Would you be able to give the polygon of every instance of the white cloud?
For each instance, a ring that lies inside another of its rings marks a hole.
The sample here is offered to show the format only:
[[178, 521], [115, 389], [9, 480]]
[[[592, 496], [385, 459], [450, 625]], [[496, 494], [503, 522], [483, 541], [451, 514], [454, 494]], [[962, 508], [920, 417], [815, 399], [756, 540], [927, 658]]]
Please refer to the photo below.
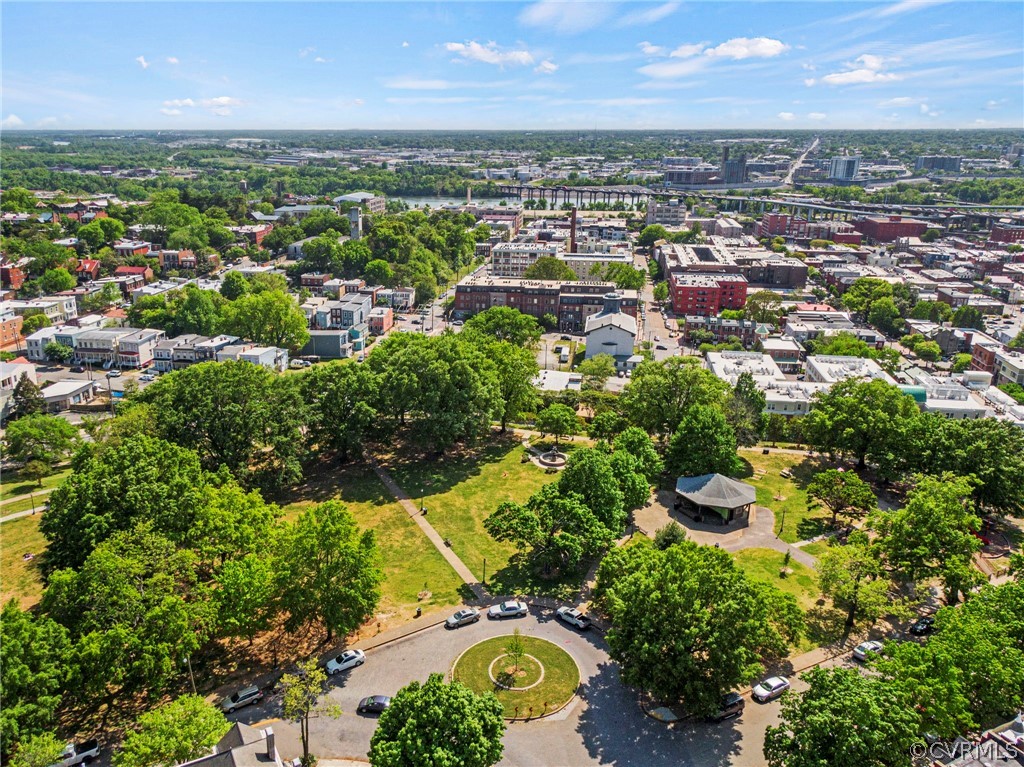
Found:
[[853, 61], [847, 63], [845, 71], [830, 73], [817, 80], [813, 78], [804, 81], [807, 86], [812, 86], [820, 82], [832, 86], [881, 83], [901, 80], [901, 76], [895, 73], [882, 71], [888, 60], [880, 56], [869, 54], [863, 54]]
[[811, 120], [818, 121], [823, 120], [827, 118], [827, 114], [819, 112], [811, 112], [807, 114], [807, 118]]
[[314, 62], [323, 64], [333, 62], [333, 59], [326, 58], [321, 56], [314, 57]]
[[875, 13], [876, 18], [883, 18], [913, 12], [924, 9], [931, 6], [942, 4], [950, 0], [902, 0], [901, 2], [897, 2], [879, 9]]
[[655, 79], [674, 79], [691, 75], [704, 69], [709, 64], [709, 59], [702, 57], [679, 60], [671, 60], [649, 64], [638, 69], [639, 73]]
[[24, 121], [20, 117], [15, 114], [10, 114], [0, 122], [0, 127], [8, 129], [12, 129], [20, 127], [24, 125]]
[[940, 116], [941, 112], [933, 109], [926, 103], [921, 103], [919, 107], [919, 111], [923, 116], [934, 117]]
[[653, 23], [661, 20], [671, 15], [680, 7], [680, 3], [674, 2], [669, 2], [657, 6], [640, 11], [633, 12], [625, 15], [617, 22], [616, 26], [622, 27], [631, 26], [636, 26]]
[[985, 107], [986, 111], [991, 111], [999, 109], [1008, 100], [1004, 98], [1005, 99], [991, 100], [987, 101]]
[[471, 102], [480, 100], [479, 98], [462, 96], [442, 97], [425, 97], [390, 97], [384, 100], [392, 104], [458, 104]]
[[400, 44], [402, 48], [406, 48], [410, 47], [410, 43], [408, 41], [404, 41]]
[[912, 97], [895, 97], [883, 101], [878, 104], [879, 107], [884, 108], [902, 108], [915, 106], [921, 103], [921, 99]]
[[480, 80], [464, 81], [458, 81], [442, 79], [422, 79], [414, 77], [398, 77], [382, 81], [384, 86], [389, 89], [427, 91], [466, 89], [489, 89], [507, 87], [514, 82], [507, 80], [499, 81], [484, 81]]
[[585, 31], [601, 25], [610, 17], [615, 8], [608, 2], [560, 2], [556, 0], [541, 0], [521, 10], [517, 20], [525, 26], [538, 28], [563, 34], [573, 34]]
[[311, 54], [316, 52], [316, 48], [312, 46], [308, 46], [303, 48], [298, 51], [298, 56], [301, 58], [306, 58]]
[[558, 65], [549, 60], [543, 60], [538, 66], [534, 68], [534, 72], [542, 74], [552, 74], [559, 69]]
[[161, 108], [160, 112], [165, 115], [172, 116], [182, 115], [182, 110], [175, 108]]
[[171, 56], [166, 58], [166, 62], [172, 65], [176, 65], [180, 63], [179, 59], [177, 57]]
[[663, 56], [666, 52], [666, 47], [655, 45], [647, 41], [644, 41], [637, 44], [637, 46], [645, 56]]
[[491, 41], [484, 45], [474, 41], [463, 43], [451, 42], [445, 43], [445, 49], [465, 59], [501, 66], [510, 65], [528, 65], [533, 63], [534, 59], [531, 53], [525, 49], [513, 50], [502, 50], [495, 42]]
[[812, 63], [802, 63], [800, 67], [806, 71], [812, 71], [810, 72], [816, 71], [816, 65]]
[[364, 105], [365, 104], [365, 100], [361, 98], [357, 98], [352, 101], [352, 105], [356, 107], [360, 107]]
[[790, 46], [779, 40], [765, 37], [747, 38], [742, 37], [729, 40], [712, 49], [705, 51], [705, 56], [718, 57], [740, 60], [751, 58], [771, 58], [779, 55], [789, 50]]
[[582, 52], [570, 55], [566, 61], [571, 64], [583, 65], [584, 64], [616, 63], [638, 58], [642, 55], [634, 52], [620, 53], [594, 53]]
[[151, 63], [147, 61], [143, 55], [139, 55], [139, 56], [135, 58], [135, 61], [140, 64], [143, 70], [148, 69]]
[[244, 103], [240, 99], [228, 96], [220, 96], [212, 98], [203, 99], [199, 102], [201, 106], [208, 108], [212, 108], [236, 106], [240, 106]]
[[791, 121], [795, 119], [795, 114], [791, 112], [779, 112], [777, 116], [780, 119], [784, 121]]
[[706, 46], [706, 43], [697, 43], [695, 44], [683, 44], [674, 49], [671, 53], [670, 56], [674, 58], [689, 58], [697, 55], [703, 52]]
[[37, 128], [47, 128], [56, 126], [59, 122], [57, 118], [53, 116], [47, 116], [36, 121], [35, 126]]
[[185, 99], [181, 99], [165, 100], [163, 103], [165, 107], [193, 107], [197, 105], [190, 97]]

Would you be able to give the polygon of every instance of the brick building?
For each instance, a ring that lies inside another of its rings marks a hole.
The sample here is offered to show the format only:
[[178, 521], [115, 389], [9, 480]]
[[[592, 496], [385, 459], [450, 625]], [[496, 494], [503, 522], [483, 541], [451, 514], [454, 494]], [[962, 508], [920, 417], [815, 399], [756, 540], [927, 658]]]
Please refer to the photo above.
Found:
[[891, 216], [869, 216], [855, 220], [853, 226], [868, 238], [876, 242], [895, 242], [898, 238], [909, 237], [920, 237], [928, 228], [927, 222], [915, 219], [906, 218], [896, 215]]
[[748, 281], [742, 275], [732, 274], [709, 274], [682, 272], [671, 274], [669, 280], [670, 294], [674, 313], [678, 315], [712, 316], [717, 315], [724, 309], [742, 309], [746, 302]]
[[992, 228], [989, 237], [989, 241], [1003, 243], [1024, 243], [1024, 225], [1017, 224], [995, 223]]

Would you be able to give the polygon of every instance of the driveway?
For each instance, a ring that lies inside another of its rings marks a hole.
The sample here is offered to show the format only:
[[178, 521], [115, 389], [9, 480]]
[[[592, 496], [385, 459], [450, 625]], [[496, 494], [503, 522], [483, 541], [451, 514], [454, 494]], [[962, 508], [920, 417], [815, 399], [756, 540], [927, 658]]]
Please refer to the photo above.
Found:
[[[359, 698], [372, 694], [392, 694], [412, 680], [424, 681], [431, 672], [447, 672], [459, 653], [479, 641], [519, 629], [525, 634], [549, 639], [567, 650], [581, 667], [582, 679], [579, 697], [559, 713], [542, 720], [509, 724], [505, 739], [505, 753], [500, 765], [560, 767], [591, 764], [648, 767], [690, 765], [706, 766], [762, 764], [761, 748], [765, 727], [778, 721], [779, 702], [760, 705], [750, 701], [741, 719], [719, 724], [689, 723], [666, 725], [647, 717], [638, 707], [636, 695], [620, 683], [617, 665], [609, 659], [603, 638], [597, 632], [579, 633], [556, 621], [551, 610], [532, 608], [528, 617], [494, 622], [483, 618], [479, 623], [451, 631], [438, 626], [368, 651], [365, 665], [331, 678], [328, 698], [345, 712], [336, 720], [320, 718], [311, 721], [312, 750], [321, 757], [365, 759], [377, 719], [354, 713]], [[251, 723], [264, 722], [280, 715], [276, 700], [233, 713], [228, 719]], [[287, 758], [299, 755], [284, 753]]]

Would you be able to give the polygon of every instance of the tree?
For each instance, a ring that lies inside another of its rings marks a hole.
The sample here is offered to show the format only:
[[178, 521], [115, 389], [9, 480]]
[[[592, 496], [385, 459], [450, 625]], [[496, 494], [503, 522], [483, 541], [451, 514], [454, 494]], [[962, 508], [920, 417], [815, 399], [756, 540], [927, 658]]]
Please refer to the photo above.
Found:
[[924, 341], [914, 346], [914, 353], [922, 360], [931, 363], [933, 363], [941, 359], [942, 355], [941, 347], [934, 341]]
[[214, 291], [202, 290], [193, 285], [186, 285], [183, 291], [183, 297], [176, 310], [171, 333], [175, 335], [188, 334], [196, 334], [210, 336], [218, 334], [222, 321], [221, 311], [226, 301], [220, 294]]
[[8, 458], [17, 462], [41, 461], [48, 465], [52, 465], [64, 459], [76, 448], [79, 441], [78, 428], [61, 418], [44, 414], [34, 414], [19, 419], [8, 425], [4, 439]]
[[287, 719], [296, 721], [299, 725], [303, 754], [302, 761], [303, 767], [312, 767], [316, 763], [311, 757], [309, 749], [309, 724], [311, 719], [321, 715], [336, 719], [341, 713], [340, 707], [329, 703], [320, 702], [325, 693], [327, 677], [325, 671], [320, 667], [314, 657], [299, 666], [298, 674], [285, 674], [281, 679], [281, 684], [284, 690], [282, 701], [282, 715]]
[[873, 623], [892, 609], [894, 604], [889, 597], [890, 583], [884, 576], [884, 572], [877, 548], [870, 543], [864, 533], [852, 533], [847, 545], [830, 547], [822, 554], [817, 563], [817, 573], [821, 591], [839, 609], [847, 611], [846, 626], [852, 628], [857, 618], [863, 618]]
[[264, 556], [256, 554], [249, 554], [241, 558], [229, 560], [221, 567], [216, 579], [219, 587], [217, 591], [218, 622], [221, 633], [226, 636], [244, 636], [252, 644], [256, 633], [267, 628], [274, 609], [273, 600], [277, 593], [274, 563]]
[[293, 297], [286, 293], [277, 291], [265, 291], [260, 293], [241, 296], [225, 307], [224, 327], [226, 331], [260, 344], [296, 350], [304, 346], [309, 339], [307, 318]]
[[939, 301], [918, 301], [913, 307], [910, 313], [909, 317], [913, 319], [926, 320], [937, 322], [946, 322], [952, 315], [952, 308], [946, 303]]
[[667, 525], [657, 530], [654, 539], [654, 544], [657, 549], [664, 550], [671, 546], [686, 540], [687, 538], [685, 530], [678, 522], [672, 521]]
[[34, 333], [43, 328], [52, 326], [52, 321], [44, 314], [39, 313], [28, 315], [24, 317], [21, 332], [24, 337], [30, 336]]
[[605, 527], [617, 534], [622, 531], [625, 521], [625, 513], [623, 492], [612, 465], [610, 456], [602, 450], [591, 448], [583, 448], [575, 451], [566, 462], [566, 466], [559, 478], [558, 487], [562, 495], [575, 494], [592, 511]]
[[526, 653], [525, 643], [523, 642], [521, 630], [516, 628], [504, 647], [506, 656], [514, 668], [514, 673], [518, 673], [520, 665]]
[[478, 333], [498, 341], [506, 341], [516, 346], [533, 348], [541, 336], [541, 330], [535, 318], [510, 307], [492, 307], [475, 315], [466, 321], [463, 332]]
[[159, 531], [176, 541], [182, 541], [191, 528], [195, 514], [203, 501], [206, 477], [194, 452], [147, 435], [134, 435], [99, 447], [93, 446], [78, 453], [73, 463], [74, 472], [49, 495], [50, 507], [40, 522], [40, 530], [49, 542], [45, 562], [47, 568], [81, 567], [92, 550], [114, 533], [132, 528], [141, 520], [150, 520]]
[[968, 353], [959, 353], [952, 356], [952, 373], [962, 373], [969, 369], [972, 363], [972, 355]]
[[879, 278], [873, 277], [862, 277], [855, 280], [842, 295], [843, 304], [852, 311], [865, 317], [869, 315], [873, 302], [885, 297], [893, 297], [893, 285]]
[[41, 279], [41, 287], [45, 294], [52, 294], [71, 290], [77, 285], [77, 281], [73, 275], [64, 268], [49, 269], [44, 273]]
[[612, 658], [621, 664], [623, 681], [647, 691], [662, 700], [682, 702], [688, 712], [700, 715], [717, 710], [722, 694], [752, 680], [762, 669], [762, 659], [782, 656], [801, 631], [800, 613], [793, 597], [749, 581], [726, 551], [682, 540], [661, 552], [646, 540], [635, 545], [616, 548], [604, 558], [598, 572], [597, 594], [613, 625], [606, 635]]
[[961, 592], [967, 593], [982, 578], [970, 562], [982, 543], [975, 535], [982, 523], [975, 513], [971, 496], [974, 484], [973, 480], [946, 473], [938, 477], [917, 475], [915, 488], [908, 493], [905, 505], [900, 509], [878, 513], [872, 517], [872, 526], [878, 533], [878, 547], [889, 569], [907, 580], [915, 582], [934, 577], [942, 578], [947, 602], [956, 603]]
[[47, 408], [46, 403], [41, 394], [39, 386], [30, 379], [27, 373], [22, 373], [12, 392], [11, 405], [11, 415], [16, 418], [45, 413]]
[[163, 767], [182, 763], [206, 755], [231, 726], [218, 708], [197, 695], [185, 695], [145, 713], [138, 720], [136, 729], [129, 731], [114, 759], [115, 767]]
[[865, 676], [855, 669], [817, 667], [802, 675], [810, 687], [801, 694], [786, 693], [782, 701], [782, 723], [767, 729], [763, 752], [769, 767], [888, 767], [911, 764], [911, 747], [919, 737], [920, 718], [903, 692], [887, 680]]
[[[597, 414], [591, 422], [587, 432], [591, 439], [611, 441], [626, 428], [627, 424], [624, 418], [619, 414], [611, 409]], [[645, 436], [647, 432], [643, 432]]]
[[12, 744], [43, 733], [54, 725], [54, 714], [61, 701], [70, 669], [70, 644], [66, 630], [46, 615], [36, 615], [20, 609], [12, 598], [4, 607], [0, 617], [0, 685], [5, 703], [0, 712], [0, 752], [8, 757]]
[[667, 282], [661, 281], [654, 285], [653, 292], [653, 297], [656, 302], [665, 302], [669, 297], [669, 290]]
[[2, 201], [0, 208], [5, 212], [29, 212], [34, 211], [38, 200], [30, 191], [24, 188], [15, 186], [5, 189]]
[[904, 325], [899, 309], [892, 297], [882, 297], [872, 303], [868, 316], [868, 322], [887, 335], [894, 336], [901, 332]]
[[1012, 339], [1008, 345], [1012, 349], [1020, 349], [1024, 348], [1024, 329], [1020, 330], [1016, 336]]
[[424, 684], [415, 681], [398, 691], [391, 701], [391, 705], [381, 716], [371, 740], [369, 759], [373, 767], [489, 767], [501, 759], [503, 751], [502, 738], [506, 727], [502, 714], [502, 706], [492, 693], [478, 695], [458, 681], [445, 684], [442, 674], [431, 674]]
[[637, 366], [628, 385], [620, 398], [621, 411], [632, 424], [638, 426], [651, 434], [666, 437], [674, 433], [691, 408], [700, 405], [719, 407], [725, 402], [728, 385], [702, 367], [694, 357], [674, 357], [662, 362], [646, 361]]
[[826, 506], [832, 514], [831, 524], [835, 527], [839, 514], [852, 520], [860, 518], [877, 507], [877, 501], [869, 485], [853, 472], [828, 469], [816, 474], [807, 487], [807, 496]]
[[328, 641], [337, 633], [345, 636], [371, 616], [381, 596], [380, 585], [384, 577], [379, 565], [379, 554], [373, 531], [360, 532], [352, 515], [343, 503], [330, 501], [315, 506], [301, 514], [297, 521], [283, 532], [278, 549], [278, 584], [281, 606], [289, 614], [285, 624], [290, 631], [311, 623], [322, 623], [327, 632]]
[[613, 263], [608, 266], [604, 279], [615, 283], [616, 287], [621, 290], [641, 290], [644, 286], [646, 282], [646, 276], [644, 272], [628, 264], [618, 263]]
[[74, 355], [74, 348], [54, 341], [50, 341], [44, 347], [44, 354], [48, 360], [52, 362], [67, 363]]
[[368, 262], [365, 266], [363, 275], [368, 284], [390, 286], [394, 281], [395, 277], [394, 272], [390, 265], [385, 261], [379, 259], [375, 259]]
[[225, 275], [221, 283], [220, 292], [223, 297], [231, 301], [234, 301], [249, 292], [249, 282], [242, 273], [232, 270]]
[[738, 445], [755, 446], [762, 438], [767, 427], [768, 415], [764, 412], [766, 407], [766, 396], [757, 385], [752, 375], [748, 372], [743, 372], [738, 377], [726, 407], [725, 415], [736, 436]]
[[29, 460], [22, 468], [20, 474], [24, 478], [37, 482], [38, 487], [42, 487], [42, 480], [52, 473], [52, 468], [48, 463], [38, 460]]
[[666, 452], [665, 463], [670, 474], [678, 476], [697, 476], [712, 473], [731, 475], [736, 469], [738, 460], [736, 454], [737, 443], [735, 435], [721, 411], [706, 405], [699, 405], [691, 408], [672, 436]]
[[524, 504], [509, 502], [502, 503], [484, 522], [485, 529], [495, 540], [513, 543], [528, 562], [544, 574], [559, 573], [577, 570], [581, 564], [595, 556], [614, 540], [614, 536], [578, 495], [564, 494], [552, 483], [543, 487]]
[[564, 262], [556, 258], [548, 256], [541, 256], [531, 265], [524, 270], [522, 279], [534, 280], [573, 281], [577, 279], [574, 271]]
[[627, 512], [643, 507], [650, 499], [651, 485], [644, 473], [640, 462], [626, 451], [616, 451], [611, 455], [610, 466], [623, 496], [623, 506]]
[[922, 242], [931, 243], [935, 241], [940, 237], [941, 233], [938, 229], [928, 228], [922, 234], [920, 238]]
[[265, 502], [257, 491], [247, 492], [234, 481], [219, 475], [215, 483], [206, 486], [189, 528], [177, 543], [194, 550], [204, 571], [213, 572], [219, 566], [252, 553], [263, 552], [274, 535], [280, 512], [277, 506]]
[[613, 356], [606, 354], [598, 354], [578, 364], [577, 370], [583, 377], [583, 388], [588, 389], [600, 390], [604, 388], [607, 379], [616, 376], [616, 364]]
[[759, 323], [778, 324], [782, 306], [782, 295], [770, 290], [759, 290], [748, 296], [745, 306], [746, 316], [753, 321]]
[[42, 603], [45, 612], [67, 628], [76, 645], [75, 688], [83, 698], [94, 700], [147, 693], [159, 696], [180, 673], [185, 661], [208, 640], [216, 616], [207, 588], [197, 581], [194, 553], [177, 549], [172, 542], [154, 532], [151, 524], [143, 522], [130, 531], [117, 532], [94, 549], [78, 571], [67, 569], [52, 572]]
[[46, 732], [33, 735], [18, 743], [10, 763], [11, 767], [49, 767], [54, 764], [60, 762], [66, 747], [66, 742], [50, 732]]
[[494, 362], [497, 373], [497, 381], [501, 400], [503, 404], [500, 420], [502, 433], [506, 432], [508, 422], [533, 407], [536, 401], [536, 391], [533, 384], [539, 370], [536, 357], [530, 349], [517, 346], [507, 341], [501, 341], [486, 345], [486, 355]]
[[968, 305], [964, 305], [957, 308], [953, 313], [951, 320], [954, 327], [963, 328], [972, 328], [980, 330], [985, 330], [985, 324], [983, 316], [979, 309], [973, 306]]
[[848, 379], [835, 384], [827, 391], [816, 394], [810, 411], [803, 421], [806, 441], [818, 451], [832, 453], [847, 453], [855, 458], [859, 469], [863, 469], [869, 457], [877, 458], [905, 452], [906, 434], [920, 413], [913, 399], [894, 386], [880, 380], [864, 381]]
[[651, 248], [658, 240], [670, 240], [671, 236], [664, 226], [657, 224], [645, 226], [638, 236], [637, 243], [640, 247]]
[[317, 366], [305, 372], [301, 382], [302, 398], [307, 407], [306, 425], [308, 442], [313, 449], [335, 451], [341, 460], [361, 456], [365, 444], [378, 420], [379, 377], [365, 365], [355, 365], [333, 362]]
[[537, 414], [535, 421], [535, 427], [543, 434], [550, 434], [554, 436], [556, 448], [560, 437], [573, 435], [577, 432], [579, 422], [575, 410], [565, 405], [556, 403], [549, 406]]
[[639, 470], [650, 483], [655, 483], [664, 468], [664, 464], [651, 439], [648, 434], [638, 427], [631, 426], [619, 433], [614, 440], [615, 453], [624, 452], [632, 456], [637, 462]]

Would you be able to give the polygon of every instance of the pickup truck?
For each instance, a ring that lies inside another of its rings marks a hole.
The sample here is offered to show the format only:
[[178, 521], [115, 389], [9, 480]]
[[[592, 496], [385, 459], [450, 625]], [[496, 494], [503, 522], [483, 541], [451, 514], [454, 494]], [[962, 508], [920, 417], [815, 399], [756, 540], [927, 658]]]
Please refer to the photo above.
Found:
[[59, 761], [50, 767], [75, 767], [73, 765], [86, 764], [98, 757], [100, 751], [97, 739], [93, 739], [79, 743], [68, 743]]

